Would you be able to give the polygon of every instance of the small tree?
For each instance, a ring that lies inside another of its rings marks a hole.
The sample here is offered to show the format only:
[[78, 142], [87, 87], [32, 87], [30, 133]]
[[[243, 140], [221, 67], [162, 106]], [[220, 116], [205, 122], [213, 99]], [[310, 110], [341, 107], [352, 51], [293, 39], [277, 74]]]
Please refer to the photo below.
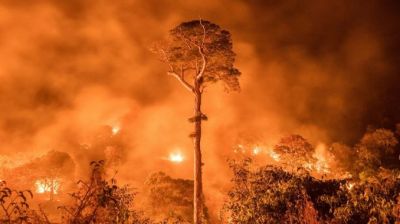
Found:
[[91, 176], [89, 181], [79, 181], [79, 190], [71, 194], [72, 198], [74, 199], [74, 203], [69, 206], [60, 206], [64, 213], [62, 217], [64, 223], [74, 224], [77, 223], [126, 223], [149, 224], [150, 220], [144, 218], [136, 211], [132, 209], [135, 195], [127, 186], [118, 186], [115, 179], [111, 179], [110, 181], [106, 181], [103, 177], [104, 165], [104, 160], [91, 162], [92, 171]]
[[[149, 212], [153, 220], [168, 220], [168, 223], [178, 223], [182, 224], [187, 223], [192, 223], [193, 217], [193, 181], [184, 179], [175, 179], [162, 172], [158, 172], [150, 175], [145, 182], [144, 194], [145, 193], [147, 200], [144, 202], [145, 206], [145, 211]], [[204, 206], [203, 214], [207, 214], [207, 210]]]
[[290, 172], [270, 165], [258, 167], [251, 163], [250, 159], [230, 162], [233, 173], [232, 187], [228, 193], [223, 212], [224, 223], [239, 224], [292, 223], [306, 224], [329, 223], [334, 224], [383, 223], [396, 223], [400, 218], [399, 198], [400, 194], [399, 170], [379, 169], [375, 175], [364, 180], [338, 179], [320, 179], [312, 177], [309, 173], [299, 172]]
[[225, 223], [236, 224], [252, 224], [275, 223], [317, 224], [317, 212], [313, 205], [307, 191], [307, 184], [313, 180], [307, 173], [303, 176], [287, 172], [280, 168], [272, 166], [253, 167], [251, 159], [245, 159], [241, 161], [233, 161], [229, 164], [233, 172], [232, 187], [230, 190], [222, 212], [222, 217]]
[[24, 191], [19, 191], [13, 190], [7, 187], [5, 181], [0, 181], [0, 223], [27, 223], [29, 220], [29, 214], [28, 216], [29, 210], [28, 197], [33, 198], [32, 192], [28, 190]]
[[201, 141], [201, 125], [202, 121], [208, 119], [201, 111], [202, 96], [204, 89], [210, 84], [219, 81], [223, 81], [227, 90], [231, 90], [235, 91], [240, 89], [238, 79], [240, 74], [239, 70], [234, 67], [235, 54], [232, 49], [232, 42], [230, 33], [222, 29], [217, 25], [208, 21], [202, 20], [192, 20], [194, 21], [185, 22], [170, 30], [170, 34], [168, 40], [157, 44], [153, 50], [159, 55], [160, 59], [169, 66], [169, 71], [166, 73], [176, 78], [187, 90], [193, 94], [195, 103], [194, 110], [194, 116], [188, 120], [194, 123], [194, 132], [190, 136], [194, 138], [194, 159], [195, 163], [194, 178], [194, 223], [201, 223], [202, 215], [201, 213], [203, 205], [202, 176]]
[[335, 167], [336, 169], [341, 171], [342, 172], [348, 172], [354, 174], [355, 172], [354, 170], [356, 158], [356, 154], [355, 150], [351, 147], [341, 143], [334, 143], [330, 146], [329, 150], [333, 155], [335, 159]]
[[399, 142], [392, 131], [385, 129], [378, 129], [371, 132], [366, 133], [360, 141], [355, 147], [357, 154], [357, 159], [356, 163], [358, 172], [364, 174], [360, 176], [368, 176], [378, 169], [381, 165], [382, 166], [386, 167], [387, 164], [384, 163], [386, 158], [394, 156], [395, 148]]
[[374, 131], [369, 133], [366, 133], [363, 137], [360, 142], [360, 144], [372, 150], [377, 151], [381, 153], [387, 153], [389, 154], [394, 152], [394, 147], [398, 144], [398, 140], [396, 139], [395, 135], [391, 130], [385, 129], [378, 129]]
[[314, 149], [312, 145], [305, 139], [299, 135], [290, 135], [282, 138], [279, 143], [274, 146], [274, 151], [280, 155], [283, 161], [285, 161], [290, 167], [295, 168], [302, 167], [311, 169], [312, 164], [316, 161], [313, 157]]
[[18, 190], [12, 189], [7, 186], [5, 181], [0, 181], [0, 223], [9, 224], [50, 224], [50, 223], [46, 215], [43, 211], [39, 205], [39, 211], [31, 209], [30, 203], [33, 196], [32, 192], [29, 190]]

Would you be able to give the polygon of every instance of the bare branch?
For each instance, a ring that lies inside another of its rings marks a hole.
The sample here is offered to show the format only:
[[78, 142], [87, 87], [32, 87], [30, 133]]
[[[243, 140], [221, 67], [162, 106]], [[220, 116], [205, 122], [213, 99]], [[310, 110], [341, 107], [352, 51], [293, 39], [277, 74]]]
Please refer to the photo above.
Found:
[[201, 17], [199, 21], [201, 26], [202, 26], [203, 30], [203, 35], [202, 44], [201, 45], [203, 49], [205, 41], [206, 35], [206, 31], [205, 27], [202, 22], [202, 21]]
[[202, 22], [201, 17], [199, 21], [199, 22], [201, 26], [203, 29], [203, 37], [202, 42], [200, 46], [197, 46], [198, 48], [199, 53], [202, 59], [202, 64], [201, 69], [198, 73], [196, 79], [199, 80], [201, 79], [204, 73], [205, 68], [207, 63], [204, 51], [204, 46], [206, 35], [206, 31], [205, 27]]
[[160, 50], [164, 56], [165, 60], [165, 61], [168, 65], [169, 66], [171, 71], [173, 71], [174, 70], [172, 65], [171, 64], [167, 55], [164, 50], [165, 49], [160, 49]]
[[172, 71], [168, 71], [170, 72], [167, 72], [167, 74], [172, 76], [176, 78], [185, 88], [191, 92], [194, 92], [194, 87], [191, 85], [184, 79], [183, 72], [179, 76], [176, 72]]
[[180, 35], [179, 35], [180, 37], [188, 48], [188, 49], [192, 49], [193, 48], [189, 45], [192, 44], [194, 43], [190, 40], [190, 38], [185, 37], [184, 33], [183, 35], [184, 31], [183, 33], [182, 28], [180, 28]]
[[197, 75], [199, 71], [199, 67], [197, 58], [196, 57], [195, 66], [195, 72]]
[[196, 79], [199, 80], [201, 79], [204, 73], [206, 67], [206, 63], [207, 63], [205, 55], [202, 48], [199, 45], [198, 49], [199, 53], [201, 56], [202, 60], [202, 64], [201, 69], [197, 75]]
[[173, 76], [180, 81], [183, 86], [187, 89], [192, 92], [194, 91], [194, 87], [187, 82], [184, 78], [184, 70], [181, 66], [181, 71], [179, 76], [177, 73], [176, 73], [174, 68], [170, 62], [168, 57], [164, 50], [162, 48], [161, 51], [164, 55], [166, 63], [167, 63], [170, 68], [170, 71], [166, 74]]

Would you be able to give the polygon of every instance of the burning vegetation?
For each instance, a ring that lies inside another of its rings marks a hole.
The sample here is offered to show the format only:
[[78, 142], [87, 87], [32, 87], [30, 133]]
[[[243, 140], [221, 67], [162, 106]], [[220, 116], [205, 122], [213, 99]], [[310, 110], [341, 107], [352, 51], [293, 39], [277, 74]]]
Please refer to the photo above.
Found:
[[[203, 1], [198, 3], [187, 1], [172, 3], [167, 1], [57, 1], [43, 0], [35, 4], [5, 0], [0, 3], [0, 31], [0, 49], [0, 224], [235, 224], [289, 223], [294, 224], [400, 224], [400, 122], [400, 112], [398, 88], [399, 78], [398, 54], [400, 47], [398, 6], [391, 1], [376, 2], [368, 0], [354, 5], [342, 0], [323, 3], [313, 0], [299, 4], [288, 1]], [[202, 17], [187, 20], [195, 14]]]
[[[233, 173], [230, 187], [225, 193], [224, 204], [220, 212], [221, 216], [214, 222], [208, 207], [203, 207], [203, 223], [221, 222], [226, 223], [379, 223], [395, 223], [400, 221], [400, 178], [399, 163], [390, 157], [396, 157], [400, 152], [397, 135], [389, 129], [376, 129], [368, 132], [352, 147], [336, 143], [329, 145], [319, 144], [315, 147], [300, 135], [290, 135], [282, 138], [271, 148], [260, 143], [250, 144], [240, 144], [235, 147], [232, 158], [228, 163]], [[58, 178], [38, 178], [32, 184], [35, 190], [14, 190], [1, 181], [0, 200], [3, 209], [0, 213], [2, 222], [7, 223], [112, 223], [144, 223], [148, 224], [177, 223], [192, 223], [193, 205], [193, 180], [175, 179], [162, 172], [153, 173], [149, 176], [139, 191], [129, 186], [119, 186], [113, 176], [109, 181], [105, 179], [110, 168], [104, 160], [90, 163], [91, 171], [88, 180], [78, 181], [72, 189], [78, 189], [66, 196], [63, 184], [69, 182]], [[169, 163], [180, 163], [184, 159], [181, 153], [175, 151], [170, 154]], [[57, 209], [54, 214], [48, 214], [55, 205]], [[347, 163], [337, 159], [345, 156]], [[39, 195], [48, 195], [41, 199]], [[37, 202], [40, 207], [33, 207]]]
[[48, 192], [52, 194], [57, 194], [58, 190], [59, 190], [60, 184], [59, 180], [55, 179], [47, 178], [43, 178], [45, 179], [39, 179], [35, 181], [36, 191], [38, 193], [42, 194]]

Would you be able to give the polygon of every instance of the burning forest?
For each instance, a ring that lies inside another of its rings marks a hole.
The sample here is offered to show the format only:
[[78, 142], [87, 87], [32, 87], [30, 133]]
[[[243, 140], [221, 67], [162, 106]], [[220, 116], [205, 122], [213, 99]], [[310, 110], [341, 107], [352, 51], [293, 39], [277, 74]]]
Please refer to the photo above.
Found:
[[400, 97], [398, 85], [400, 81], [400, 3], [390, 0], [272, 1], [166, 1], [118, 0], [114, 1], [44, 0], [0, 0], [0, 224], [110, 224], [114, 223], [155, 224], [276, 224], [395, 224], [400, 222]]

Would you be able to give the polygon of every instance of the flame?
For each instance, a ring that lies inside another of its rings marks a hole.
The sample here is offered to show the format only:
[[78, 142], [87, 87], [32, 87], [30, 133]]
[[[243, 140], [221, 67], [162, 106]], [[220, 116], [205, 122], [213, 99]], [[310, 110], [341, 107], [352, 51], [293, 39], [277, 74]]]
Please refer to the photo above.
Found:
[[272, 149], [271, 149], [267, 151], [269, 152], [268, 153], [271, 158], [276, 161], [280, 161], [280, 155], [277, 153]]
[[355, 184], [353, 183], [347, 183], [346, 186], [348, 190], [352, 190], [352, 188], [353, 188]]
[[120, 129], [120, 127], [118, 126], [112, 126], [112, 129], [111, 130], [113, 135], [115, 135], [119, 133]]
[[315, 165], [315, 170], [320, 173], [330, 173], [330, 171], [329, 167], [327, 163], [318, 161]]
[[174, 153], [170, 153], [169, 158], [170, 161], [175, 163], [179, 163], [183, 162], [184, 158], [182, 154], [179, 152], [172, 152]]
[[258, 146], [255, 146], [252, 151], [253, 155], [259, 155], [257, 154], [261, 153], [262, 149]]
[[307, 162], [303, 164], [303, 167], [310, 170], [314, 167], [312, 163], [308, 162]]
[[37, 193], [42, 194], [48, 192], [52, 193], [57, 194], [59, 189], [60, 185], [59, 181], [55, 179], [46, 178], [44, 179], [39, 179], [35, 181], [36, 191]]
[[245, 153], [245, 149], [243, 145], [240, 144], [238, 145], [237, 146], [234, 150], [234, 153]]
[[331, 163], [333, 159], [333, 154], [332, 156], [326, 148], [326, 145], [322, 143], [321, 143], [319, 144], [318, 144], [313, 155], [313, 157], [317, 159], [317, 160], [314, 166], [315, 170], [320, 173], [330, 173], [330, 163]]

